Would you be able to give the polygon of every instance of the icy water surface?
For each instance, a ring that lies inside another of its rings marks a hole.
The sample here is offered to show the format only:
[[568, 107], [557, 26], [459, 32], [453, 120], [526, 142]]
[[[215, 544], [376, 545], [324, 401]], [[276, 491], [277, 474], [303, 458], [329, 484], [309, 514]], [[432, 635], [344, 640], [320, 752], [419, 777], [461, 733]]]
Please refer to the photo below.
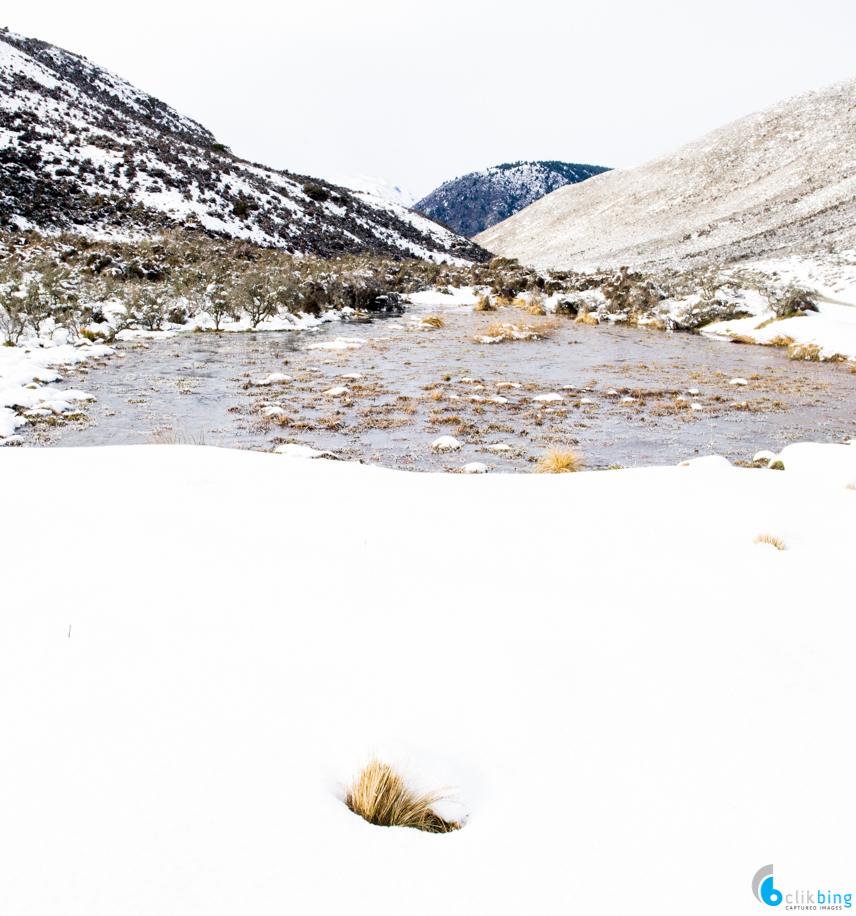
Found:
[[[785, 350], [626, 327], [589, 327], [564, 319], [540, 319], [521, 314], [480, 315], [464, 311], [444, 314], [444, 328], [418, 326], [419, 311], [395, 318], [328, 324], [313, 332], [224, 334], [190, 333], [173, 338], [118, 344], [123, 357], [65, 372], [66, 383], [91, 392], [98, 400], [85, 406], [86, 419], [55, 427], [39, 425], [25, 433], [29, 443], [72, 446], [143, 443], [159, 438], [264, 450], [289, 441], [331, 450], [342, 457], [413, 469], [456, 469], [474, 460], [502, 470], [528, 470], [549, 446], [576, 446], [591, 467], [669, 464], [711, 451], [745, 463], [762, 447], [776, 451], [792, 441], [839, 441], [856, 430], [856, 376], [841, 365], [789, 361]], [[496, 320], [547, 326], [548, 339], [482, 344], [474, 339]], [[436, 453], [430, 443], [442, 435], [452, 435], [463, 444], [459, 452]], [[270, 373], [286, 373], [293, 381], [258, 385]], [[558, 394], [562, 400], [538, 401], [544, 394]], [[350, 349], [310, 348], [337, 343]], [[339, 386], [347, 390], [339, 394], [324, 393]], [[729, 384], [737, 377], [749, 384]]]

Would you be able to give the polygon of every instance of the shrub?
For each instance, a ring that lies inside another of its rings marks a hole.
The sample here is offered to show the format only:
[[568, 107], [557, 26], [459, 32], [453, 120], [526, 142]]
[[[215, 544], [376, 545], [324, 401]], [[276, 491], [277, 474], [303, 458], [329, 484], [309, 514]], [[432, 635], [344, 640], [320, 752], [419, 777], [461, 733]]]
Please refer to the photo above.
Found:
[[303, 188], [304, 193], [313, 200], [320, 202], [323, 202], [329, 199], [330, 195], [329, 191], [319, 185], [313, 184], [305, 184]]
[[233, 207], [233, 213], [241, 219], [246, 219], [249, 215], [249, 205], [247, 201], [242, 199], [237, 198], [232, 201]]
[[570, 473], [580, 471], [586, 463], [580, 453], [573, 449], [557, 449], [549, 449], [539, 461], [534, 469], [536, 473]]
[[20, 276], [11, 271], [4, 271], [4, 275], [0, 275], [0, 334], [3, 338], [3, 345], [15, 346], [24, 330], [26, 316], [22, 313], [23, 301], [17, 294], [20, 288]]
[[434, 812], [433, 806], [449, 797], [444, 791], [418, 791], [392, 766], [373, 757], [350, 785], [346, 787], [345, 803], [349, 809], [370, 823], [380, 826], [398, 826], [409, 827], [433, 833], [447, 833], [460, 829], [461, 824], [444, 820]]
[[257, 327], [259, 323], [277, 314], [277, 308], [279, 292], [278, 286], [274, 278], [267, 274], [254, 270], [239, 280], [233, 290], [236, 300], [243, 308], [249, 317], [253, 328]]

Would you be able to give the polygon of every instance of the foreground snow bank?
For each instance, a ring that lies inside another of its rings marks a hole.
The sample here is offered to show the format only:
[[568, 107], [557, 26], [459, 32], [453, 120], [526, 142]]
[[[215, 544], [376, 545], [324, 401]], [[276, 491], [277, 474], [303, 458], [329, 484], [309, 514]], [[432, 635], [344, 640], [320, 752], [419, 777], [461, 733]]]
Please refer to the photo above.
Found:
[[[550, 476], [409, 474], [346, 463], [185, 446], [0, 451], [0, 476], [7, 481], [0, 538], [3, 638], [0, 642], [0, 715], [5, 746], [0, 759], [0, 901], [15, 916], [137, 914], [444, 913], [733, 914], [756, 912], [750, 881], [759, 867], [774, 861], [777, 887], [856, 889], [853, 791], [856, 623], [851, 568], [856, 538], [856, 493], [842, 485], [841, 467], [856, 473], [856, 450], [784, 456], [785, 472], [736, 469], [712, 460], [679, 467]], [[402, 761], [427, 784], [456, 786], [468, 824], [449, 836], [369, 826], [347, 810], [337, 794], [372, 750]], [[782, 538], [786, 551], [752, 543], [761, 532]]]
[[787, 346], [791, 357], [797, 359], [828, 360], [843, 359], [856, 360], [856, 306], [820, 302], [817, 313], [810, 312], [802, 316], [776, 320], [771, 310], [763, 311], [754, 316], [710, 324], [703, 329], [704, 334], [742, 339], [761, 344]]

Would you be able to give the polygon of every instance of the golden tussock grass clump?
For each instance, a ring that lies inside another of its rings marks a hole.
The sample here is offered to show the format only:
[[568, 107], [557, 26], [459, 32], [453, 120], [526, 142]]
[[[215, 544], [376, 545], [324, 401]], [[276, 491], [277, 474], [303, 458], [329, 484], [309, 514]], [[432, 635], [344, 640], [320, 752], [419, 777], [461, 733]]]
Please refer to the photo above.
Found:
[[[539, 297], [533, 297], [528, 301], [523, 301], [522, 308], [530, 314], [538, 316], [542, 316], [546, 315], [546, 311], [544, 307], [543, 300]], [[519, 300], [515, 300], [516, 303]]]
[[765, 345], [789, 348], [796, 343], [793, 338], [781, 335], [778, 335], [765, 343], [767, 344]]
[[774, 546], [777, 550], [782, 551], [786, 549], [785, 541], [781, 538], [767, 533], [759, 534], [754, 540], [754, 543], [759, 544], [768, 544]]
[[445, 393], [443, 389], [436, 388], [428, 396], [430, 400], [438, 401], [443, 399]]
[[440, 315], [430, 315], [422, 318], [421, 324], [430, 327], [438, 329], [445, 327], [445, 321]]
[[488, 296], [480, 296], [473, 308], [476, 311], [487, 312], [496, 311], [496, 306], [493, 304]]
[[448, 833], [462, 828], [460, 823], [446, 821], [434, 812], [433, 806], [451, 797], [444, 791], [417, 791], [396, 768], [373, 757], [356, 778], [345, 790], [345, 803], [349, 809], [370, 823], [380, 826], [394, 826], [409, 827], [433, 833]]
[[856, 483], [852, 482], [847, 484], [846, 485], [845, 489], [852, 490], [856, 490]]
[[575, 319], [575, 323], [579, 323], [587, 325], [598, 325], [598, 320], [596, 316], [587, 311], [581, 310]]
[[585, 463], [584, 459], [578, 451], [571, 449], [554, 448], [548, 449], [535, 466], [534, 473], [571, 473], [579, 471], [584, 467]]

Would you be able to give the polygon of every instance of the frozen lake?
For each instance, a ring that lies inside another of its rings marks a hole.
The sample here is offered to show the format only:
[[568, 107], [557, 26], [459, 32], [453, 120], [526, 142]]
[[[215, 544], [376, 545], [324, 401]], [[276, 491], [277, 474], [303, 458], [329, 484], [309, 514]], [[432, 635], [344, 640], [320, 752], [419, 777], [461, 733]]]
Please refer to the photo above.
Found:
[[[587, 326], [564, 319], [541, 319], [515, 314], [443, 313], [444, 327], [429, 328], [417, 323], [424, 313], [414, 311], [398, 317], [327, 324], [314, 331], [274, 333], [196, 333], [118, 344], [122, 357], [65, 371], [65, 383], [90, 391], [98, 401], [84, 406], [84, 420], [20, 430], [28, 444], [76, 446], [141, 443], [161, 438], [264, 450], [289, 441], [333, 451], [340, 456], [400, 468], [453, 470], [472, 460], [503, 470], [528, 470], [548, 446], [576, 446], [592, 467], [666, 465], [712, 451], [736, 461], [750, 461], [755, 452], [803, 440], [834, 443], [856, 430], [856, 376], [843, 365], [789, 361], [786, 350], [622, 326]], [[488, 325], [512, 319], [546, 327], [547, 339], [484, 344], [475, 341]], [[462, 450], [438, 455], [430, 443], [443, 434], [459, 439]], [[264, 386], [251, 384], [273, 373], [286, 373], [292, 381]], [[347, 389], [339, 394], [325, 394], [338, 386]], [[551, 393], [562, 399], [535, 400]]]

